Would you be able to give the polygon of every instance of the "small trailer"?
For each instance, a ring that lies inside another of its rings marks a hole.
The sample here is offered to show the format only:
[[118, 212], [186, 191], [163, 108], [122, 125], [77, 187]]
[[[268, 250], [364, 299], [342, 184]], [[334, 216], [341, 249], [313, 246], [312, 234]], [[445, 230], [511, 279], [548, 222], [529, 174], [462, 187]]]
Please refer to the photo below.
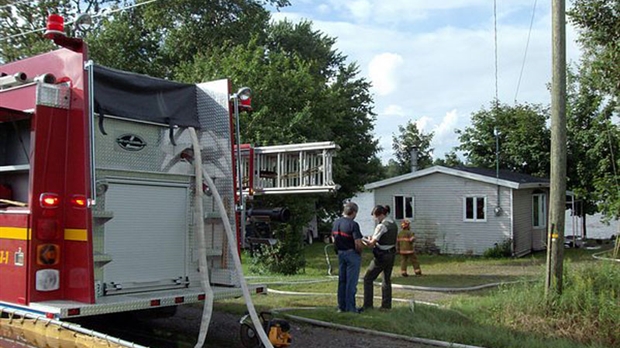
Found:
[[[229, 79], [197, 84], [184, 84], [98, 66], [88, 60], [86, 46], [81, 40], [67, 37], [48, 28], [48, 36], [64, 48], [0, 66], [0, 258], [0, 308], [24, 311], [56, 319], [165, 307], [204, 301], [208, 295], [204, 288], [200, 256], [206, 257], [213, 300], [242, 296], [240, 271], [234, 259], [242, 241], [244, 196], [255, 193], [323, 192], [337, 189], [331, 179], [331, 155], [336, 145], [327, 142], [293, 148], [287, 147], [258, 156], [246, 146], [238, 164], [241, 146], [236, 144], [234, 120], [239, 111]], [[196, 185], [197, 158], [204, 171], [206, 182]], [[261, 174], [260, 159], [278, 167], [275, 171]], [[265, 287], [255, 285], [250, 288], [255, 293], [266, 292]], [[225, 230], [226, 224], [233, 227], [232, 243]], [[191, 134], [195, 130], [199, 152]], [[238, 171], [249, 177], [239, 180]], [[218, 190], [215, 195], [208, 182]], [[265, 184], [259, 188], [253, 181]]]

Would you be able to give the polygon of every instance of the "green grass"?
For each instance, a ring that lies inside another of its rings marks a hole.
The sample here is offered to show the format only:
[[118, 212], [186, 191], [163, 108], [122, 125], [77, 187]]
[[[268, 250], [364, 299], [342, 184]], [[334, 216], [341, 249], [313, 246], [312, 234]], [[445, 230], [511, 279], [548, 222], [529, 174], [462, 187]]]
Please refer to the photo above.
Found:
[[[292, 276], [274, 275], [250, 279], [254, 283], [288, 282], [292, 284], [268, 284], [269, 289], [323, 294], [319, 296], [301, 295], [278, 295], [256, 296], [253, 301], [259, 310], [296, 307], [315, 307], [315, 309], [293, 311], [295, 315], [320, 320], [412, 336], [489, 347], [611, 347], [620, 345], [620, 331], [617, 323], [620, 316], [620, 264], [596, 261], [591, 255], [601, 250], [565, 249], [564, 295], [549, 300], [545, 299], [542, 283], [545, 267], [545, 252], [517, 259], [491, 259], [437, 255], [420, 255], [423, 277], [400, 277], [398, 261], [393, 273], [393, 284], [456, 288], [500, 282], [519, 282], [486, 290], [446, 294], [394, 289], [393, 298], [430, 300], [444, 306], [436, 307], [417, 304], [413, 313], [408, 303], [394, 302], [392, 311], [386, 312], [376, 310], [364, 312], [360, 315], [335, 313], [337, 281], [327, 276], [327, 264], [325, 259], [324, 244], [317, 243], [305, 248], [307, 264], [304, 274]], [[216, 305], [221, 309], [241, 314], [246, 310], [242, 299], [221, 301]], [[337, 257], [328, 246], [333, 276], [337, 275]], [[362, 275], [372, 255], [366, 251], [363, 256]], [[325, 280], [313, 283], [300, 283], [309, 280]], [[358, 287], [358, 296], [362, 295], [361, 283]], [[375, 296], [380, 295], [380, 289], [375, 287]]]

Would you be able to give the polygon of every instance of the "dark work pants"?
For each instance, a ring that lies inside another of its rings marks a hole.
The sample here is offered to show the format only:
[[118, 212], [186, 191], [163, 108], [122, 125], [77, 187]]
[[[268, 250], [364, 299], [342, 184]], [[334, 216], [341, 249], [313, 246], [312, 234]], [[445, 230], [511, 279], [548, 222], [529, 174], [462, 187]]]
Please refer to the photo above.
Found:
[[376, 254], [365, 274], [364, 279], [364, 308], [373, 308], [373, 281], [376, 280], [380, 273], [383, 273], [382, 290], [382, 297], [381, 308], [390, 309], [392, 300], [391, 275], [395, 260], [395, 252], [381, 252], [383, 253]]

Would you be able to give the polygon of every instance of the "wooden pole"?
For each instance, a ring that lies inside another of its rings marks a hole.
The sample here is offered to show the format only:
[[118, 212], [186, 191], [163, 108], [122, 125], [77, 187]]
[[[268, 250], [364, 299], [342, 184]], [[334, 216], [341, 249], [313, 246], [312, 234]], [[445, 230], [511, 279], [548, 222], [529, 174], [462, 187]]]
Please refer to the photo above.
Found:
[[566, 59], [565, 0], [552, 0], [552, 80], [551, 125], [551, 158], [550, 209], [548, 229], [547, 260], [547, 273], [545, 287], [545, 295], [562, 294], [562, 282], [566, 193], [566, 147], [567, 143], [566, 116]]

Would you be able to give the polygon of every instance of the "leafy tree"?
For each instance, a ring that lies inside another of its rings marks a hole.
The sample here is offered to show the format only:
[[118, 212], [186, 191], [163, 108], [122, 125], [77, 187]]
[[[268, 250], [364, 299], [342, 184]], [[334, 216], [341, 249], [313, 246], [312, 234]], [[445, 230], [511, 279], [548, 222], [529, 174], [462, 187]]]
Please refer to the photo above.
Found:
[[412, 162], [411, 161], [412, 151], [415, 151], [417, 155], [417, 169], [423, 169], [432, 165], [432, 154], [433, 148], [429, 147], [434, 135], [433, 132], [426, 134], [418, 128], [416, 122], [408, 121], [405, 126], [399, 125], [398, 129], [399, 133], [392, 135], [392, 147], [396, 159], [395, 161], [397, 166], [396, 171], [397, 175], [407, 174], [411, 171]]
[[25, 58], [33, 55], [52, 50], [54, 46], [53, 42], [43, 37], [48, 15], [54, 13], [61, 15], [66, 19], [66, 30], [70, 31], [72, 19], [79, 13], [98, 12], [102, 6], [117, 3], [117, 0], [47, 0], [43, 1], [0, 1], [0, 62], [8, 62]]
[[[298, 236], [318, 206], [319, 214], [339, 214], [343, 200], [353, 195], [367, 182], [376, 179], [382, 170], [376, 155], [378, 146], [372, 135], [374, 116], [368, 82], [358, 76], [359, 70], [355, 64], [344, 65], [345, 57], [333, 49], [334, 39], [314, 30], [309, 22], [294, 24], [285, 21], [269, 25], [263, 34], [254, 35], [247, 44], [229, 45], [213, 48], [208, 55], [196, 55], [193, 61], [182, 64], [176, 71], [177, 78], [184, 81], [208, 80], [227, 77], [231, 78], [234, 88], [244, 85], [251, 86], [254, 92], [252, 113], [243, 113], [240, 117], [241, 138], [243, 142], [259, 145], [269, 145], [332, 140], [341, 147], [333, 161], [333, 178], [342, 187], [333, 195], [306, 195], [303, 200], [290, 196], [268, 197], [256, 197], [256, 204], [288, 206], [295, 218], [291, 221], [292, 231]], [[281, 250], [297, 250], [284, 245]]]
[[282, 0], [257, 1], [253, 0], [168, 0], [156, 4], [131, 8], [106, 18], [98, 30], [93, 32], [90, 38], [92, 56], [101, 64], [115, 68], [148, 74], [153, 76], [172, 78], [175, 70], [183, 63], [192, 61], [197, 54], [209, 55], [214, 48], [220, 48], [225, 45], [245, 44], [255, 35], [260, 35], [269, 22], [270, 14], [262, 5], [273, 5], [277, 7], [288, 6], [288, 1]]
[[571, 9], [567, 12], [569, 19], [578, 29], [580, 42], [584, 51], [582, 63], [592, 77], [597, 89], [616, 98], [620, 96], [620, 48], [620, 2], [605, 0], [575, 0]]
[[464, 152], [467, 159], [467, 164], [483, 168], [494, 169], [496, 165], [496, 146], [499, 142], [499, 169], [506, 169], [516, 172], [543, 177], [549, 176], [550, 154], [550, 132], [546, 125], [549, 116], [547, 108], [533, 104], [518, 104], [514, 106], [493, 102], [489, 109], [483, 109], [471, 115], [472, 125], [456, 132], [459, 136], [460, 144], [456, 149]]
[[443, 159], [439, 158], [435, 160], [433, 164], [436, 165], [440, 165], [448, 167], [456, 167], [461, 166], [464, 164], [463, 163], [458, 156], [455, 150], [451, 150], [450, 152], [446, 153]]
[[620, 156], [618, 152], [620, 141], [620, 128], [617, 123], [620, 100], [620, 18], [620, 3], [616, 1], [594, 0], [576, 0], [568, 12], [569, 18], [579, 30], [579, 41], [584, 49], [580, 67], [577, 75], [570, 75], [573, 82], [569, 91], [568, 118], [569, 140], [569, 185], [586, 204], [585, 214], [594, 212], [594, 204], [598, 205], [597, 210], [601, 211], [607, 219], [620, 218]]

